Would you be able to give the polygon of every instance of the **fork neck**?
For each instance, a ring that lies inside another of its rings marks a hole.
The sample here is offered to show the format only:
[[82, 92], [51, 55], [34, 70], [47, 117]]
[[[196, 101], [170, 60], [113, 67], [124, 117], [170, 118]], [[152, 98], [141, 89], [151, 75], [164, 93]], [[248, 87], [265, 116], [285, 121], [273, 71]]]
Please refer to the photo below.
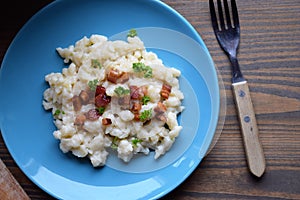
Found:
[[238, 82], [245, 81], [245, 80], [240, 69], [240, 68], [237, 57], [235, 56], [233, 56], [229, 54], [229, 59], [232, 65], [232, 83], [236, 83]]

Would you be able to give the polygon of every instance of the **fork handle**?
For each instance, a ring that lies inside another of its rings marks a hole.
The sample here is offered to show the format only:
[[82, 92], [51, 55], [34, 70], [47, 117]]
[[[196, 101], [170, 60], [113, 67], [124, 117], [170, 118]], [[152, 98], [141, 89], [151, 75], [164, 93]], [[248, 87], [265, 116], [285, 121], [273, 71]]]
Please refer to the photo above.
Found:
[[259, 133], [256, 120], [248, 85], [246, 81], [241, 81], [243, 82], [233, 83], [232, 85], [234, 93], [235, 101], [238, 111], [239, 120], [240, 122], [243, 139], [248, 166], [250, 170], [255, 176], [260, 177], [263, 175], [266, 166], [265, 161], [263, 150], [261, 143], [259, 139]]

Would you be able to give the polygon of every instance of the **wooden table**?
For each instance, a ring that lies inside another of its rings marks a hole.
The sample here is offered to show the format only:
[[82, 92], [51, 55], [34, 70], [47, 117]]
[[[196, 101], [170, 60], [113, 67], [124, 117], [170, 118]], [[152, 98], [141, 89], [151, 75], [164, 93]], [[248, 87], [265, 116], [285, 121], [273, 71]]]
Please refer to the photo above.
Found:
[[[270, 0], [266, 1], [252, 0], [237, 0], [240, 17], [241, 29], [241, 40], [239, 52], [240, 65], [245, 76], [248, 80], [260, 132], [260, 137], [265, 153], [267, 168], [262, 178], [256, 178], [249, 173], [245, 157], [243, 144], [230, 84], [231, 69], [227, 58], [220, 48], [215, 38], [211, 25], [208, 4], [208, 0], [163, 0], [184, 16], [197, 30], [206, 44], [209, 50], [217, 68], [222, 75], [226, 91], [227, 113], [223, 130], [221, 136], [213, 149], [190, 176], [177, 188], [162, 199], [300, 199], [300, 0]], [[29, 0], [17, 2], [9, 1], [10, 6], [0, 6], [0, 60], [2, 60], [9, 45], [16, 33], [27, 20], [42, 7], [51, 2], [50, 0]], [[7, 149], [1, 136], [0, 138], [0, 157], [27, 194], [33, 199], [51, 199], [51, 197], [27, 178], [17, 166]]]

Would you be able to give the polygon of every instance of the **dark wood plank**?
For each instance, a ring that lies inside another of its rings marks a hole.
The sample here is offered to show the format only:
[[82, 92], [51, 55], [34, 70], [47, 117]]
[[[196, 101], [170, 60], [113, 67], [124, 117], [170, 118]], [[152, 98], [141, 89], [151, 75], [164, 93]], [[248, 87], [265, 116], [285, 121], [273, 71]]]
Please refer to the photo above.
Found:
[[10, 172], [6, 166], [2, 161], [0, 158], [0, 195], [2, 199], [13, 200], [17, 199], [24, 200], [29, 200], [29, 196], [27, 195], [23, 189]]
[[[262, 178], [258, 179], [251, 175], [248, 170], [236, 110], [234, 105], [230, 82], [231, 74], [231, 69], [227, 58], [220, 48], [216, 40], [211, 27], [208, 5], [208, 0], [162, 0], [183, 15], [197, 30], [203, 39], [209, 50], [217, 68], [222, 76], [226, 91], [226, 119], [221, 136], [213, 149], [193, 173], [177, 188], [161, 199], [264, 199], [300, 199], [300, 52], [300, 0], [276, 0], [260, 1], [236, 0], [240, 14], [241, 32], [241, 41], [238, 56], [243, 73], [248, 80], [261, 138], [267, 165], [266, 172]], [[38, 10], [51, 1], [32, 1], [9, 1], [10, 7], [0, 6], [0, 59], [1, 61], [12, 39], [24, 23]], [[43, 191], [28, 179], [16, 165], [9, 153], [1, 136], [0, 139], [0, 157], [29, 196], [33, 199], [52, 199], [52, 197]]]
[[226, 90], [227, 100], [227, 114], [224, 129], [219, 140], [214, 148], [197, 169], [177, 190], [170, 194], [165, 198], [184, 199], [294, 199], [300, 199], [299, 175], [300, 163], [300, 86], [300, 25], [299, 21], [300, 15], [298, 11], [300, 7], [300, 1], [237, 1], [240, 14], [242, 37], [239, 52], [239, 58], [243, 73], [248, 80], [256, 112], [260, 134], [266, 156], [267, 170], [265, 174], [261, 179], [257, 179], [248, 173], [240, 131], [237, 121], [237, 116], [232, 96], [230, 79], [231, 71], [227, 58], [220, 49], [214, 36], [210, 25], [208, 9], [208, 3], [204, 1], [184, 1], [185, 5], [181, 2], [175, 2], [169, 3], [182, 13], [197, 29], [209, 49], [217, 67], [222, 75]]

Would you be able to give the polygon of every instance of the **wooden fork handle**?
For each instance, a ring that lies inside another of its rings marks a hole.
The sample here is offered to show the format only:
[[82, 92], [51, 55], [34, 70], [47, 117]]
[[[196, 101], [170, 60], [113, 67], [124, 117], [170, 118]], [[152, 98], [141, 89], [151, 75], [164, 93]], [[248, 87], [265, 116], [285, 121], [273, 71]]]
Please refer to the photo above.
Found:
[[266, 166], [265, 161], [263, 150], [261, 143], [259, 139], [259, 133], [256, 120], [248, 85], [246, 81], [235, 83], [232, 84], [234, 93], [235, 101], [238, 111], [239, 119], [241, 127], [241, 131], [242, 133], [246, 156], [248, 164], [250, 170], [255, 176], [260, 177], [263, 175]]

